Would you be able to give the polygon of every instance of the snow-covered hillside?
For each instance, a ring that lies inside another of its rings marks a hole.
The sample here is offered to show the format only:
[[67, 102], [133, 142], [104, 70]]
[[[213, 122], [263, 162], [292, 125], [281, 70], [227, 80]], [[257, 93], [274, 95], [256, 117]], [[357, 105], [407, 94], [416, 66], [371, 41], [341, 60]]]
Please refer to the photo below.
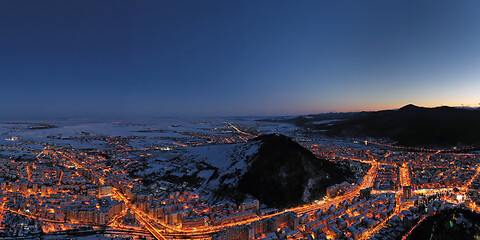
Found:
[[215, 169], [202, 170], [198, 174], [199, 177], [203, 177], [205, 181], [202, 185], [201, 189], [215, 190], [220, 184], [230, 184], [235, 185], [246, 170], [250, 163], [251, 158], [258, 150], [260, 143], [258, 142], [248, 142], [248, 143], [217, 145], [194, 147], [190, 148], [185, 157], [196, 162], [204, 162]]

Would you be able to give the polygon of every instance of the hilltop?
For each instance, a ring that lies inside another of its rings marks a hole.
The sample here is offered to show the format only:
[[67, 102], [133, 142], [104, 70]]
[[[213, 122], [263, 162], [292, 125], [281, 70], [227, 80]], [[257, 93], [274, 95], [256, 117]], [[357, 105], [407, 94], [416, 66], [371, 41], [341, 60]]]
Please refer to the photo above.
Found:
[[326, 160], [317, 158], [313, 153], [301, 146], [290, 138], [282, 135], [271, 134], [259, 136], [251, 141], [261, 141], [260, 147], [257, 153], [253, 155], [251, 165], [239, 181], [238, 188], [242, 192], [250, 194], [258, 198], [261, 202], [271, 206], [281, 208], [311, 201], [324, 195], [327, 187], [345, 181], [346, 177], [351, 174], [343, 171], [335, 166], [335, 164]]

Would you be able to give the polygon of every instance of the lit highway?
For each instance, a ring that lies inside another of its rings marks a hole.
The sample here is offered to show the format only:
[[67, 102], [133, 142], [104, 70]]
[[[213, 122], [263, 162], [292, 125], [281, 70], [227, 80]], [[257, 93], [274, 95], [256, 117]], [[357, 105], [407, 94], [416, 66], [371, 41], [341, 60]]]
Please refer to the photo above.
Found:
[[240, 130], [235, 126], [231, 123], [228, 124], [239, 133], [249, 136], [250, 136], [252, 135], [248, 133]]

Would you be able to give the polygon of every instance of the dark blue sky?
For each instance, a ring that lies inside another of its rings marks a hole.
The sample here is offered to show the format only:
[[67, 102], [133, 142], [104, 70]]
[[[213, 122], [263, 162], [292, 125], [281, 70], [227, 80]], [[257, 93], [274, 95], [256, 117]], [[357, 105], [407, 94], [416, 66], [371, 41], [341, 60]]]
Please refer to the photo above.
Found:
[[480, 1], [230, 1], [60, 1], [0, 1], [0, 102], [0, 118], [99, 117], [223, 116], [236, 115], [275, 115], [396, 108], [409, 103], [428, 106], [441, 105], [463, 105], [477, 106], [480, 102]]

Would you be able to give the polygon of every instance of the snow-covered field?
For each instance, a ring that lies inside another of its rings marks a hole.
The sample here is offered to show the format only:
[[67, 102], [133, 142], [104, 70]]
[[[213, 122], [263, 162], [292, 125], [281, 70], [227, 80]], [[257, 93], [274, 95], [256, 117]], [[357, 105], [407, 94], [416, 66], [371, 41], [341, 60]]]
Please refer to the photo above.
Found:
[[[92, 148], [103, 149], [109, 146], [102, 141], [98, 141], [98, 138], [119, 136], [124, 137], [132, 137], [143, 138], [142, 140], [130, 141], [134, 148], [142, 148], [153, 143], [160, 143], [161, 139], [166, 139], [165, 144], [174, 142], [172, 140], [184, 138], [195, 139], [191, 134], [217, 135], [235, 133], [235, 130], [230, 127], [229, 123], [237, 124], [256, 129], [262, 133], [274, 133], [278, 131], [281, 133], [289, 132], [297, 128], [289, 124], [280, 124], [254, 121], [254, 119], [242, 120], [237, 119], [233, 120], [225, 119], [191, 120], [186, 120], [165, 118], [165, 119], [127, 121], [95, 121], [91, 120], [33, 121], [22, 121], [0, 122], [0, 145], [11, 146], [20, 143], [33, 143], [34, 145], [51, 144], [79, 149], [87, 149]], [[187, 136], [185, 133], [191, 133]]]
[[234, 184], [247, 168], [249, 158], [258, 150], [259, 144], [251, 141], [245, 141], [260, 134], [279, 133], [291, 136], [298, 128], [291, 124], [256, 121], [261, 118], [232, 118], [188, 119], [163, 118], [155, 119], [124, 121], [68, 120], [33, 121], [18, 121], [0, 122], [0, 159], [19, 158], [32, 159], [47, 146], [57, 149], [65, 148], [74, 150], [90, 152], [104, 152], [117, 159], [144, 159], [140, 165], [131, 164], [132, 170], [138, 177], [154, 176], [162, 180], [175, 178], [179, 181], [186, 179], [197, 179], [196, 184], [191, 187], [198, 191], [215, 189], [219, 184]]
[[330, 119], [332, 120], [329, 120], [315, 121], [311, 123], [313, 124], [319, 125], [331, 123], [333, 122], [346, 120], [344, 119]]

